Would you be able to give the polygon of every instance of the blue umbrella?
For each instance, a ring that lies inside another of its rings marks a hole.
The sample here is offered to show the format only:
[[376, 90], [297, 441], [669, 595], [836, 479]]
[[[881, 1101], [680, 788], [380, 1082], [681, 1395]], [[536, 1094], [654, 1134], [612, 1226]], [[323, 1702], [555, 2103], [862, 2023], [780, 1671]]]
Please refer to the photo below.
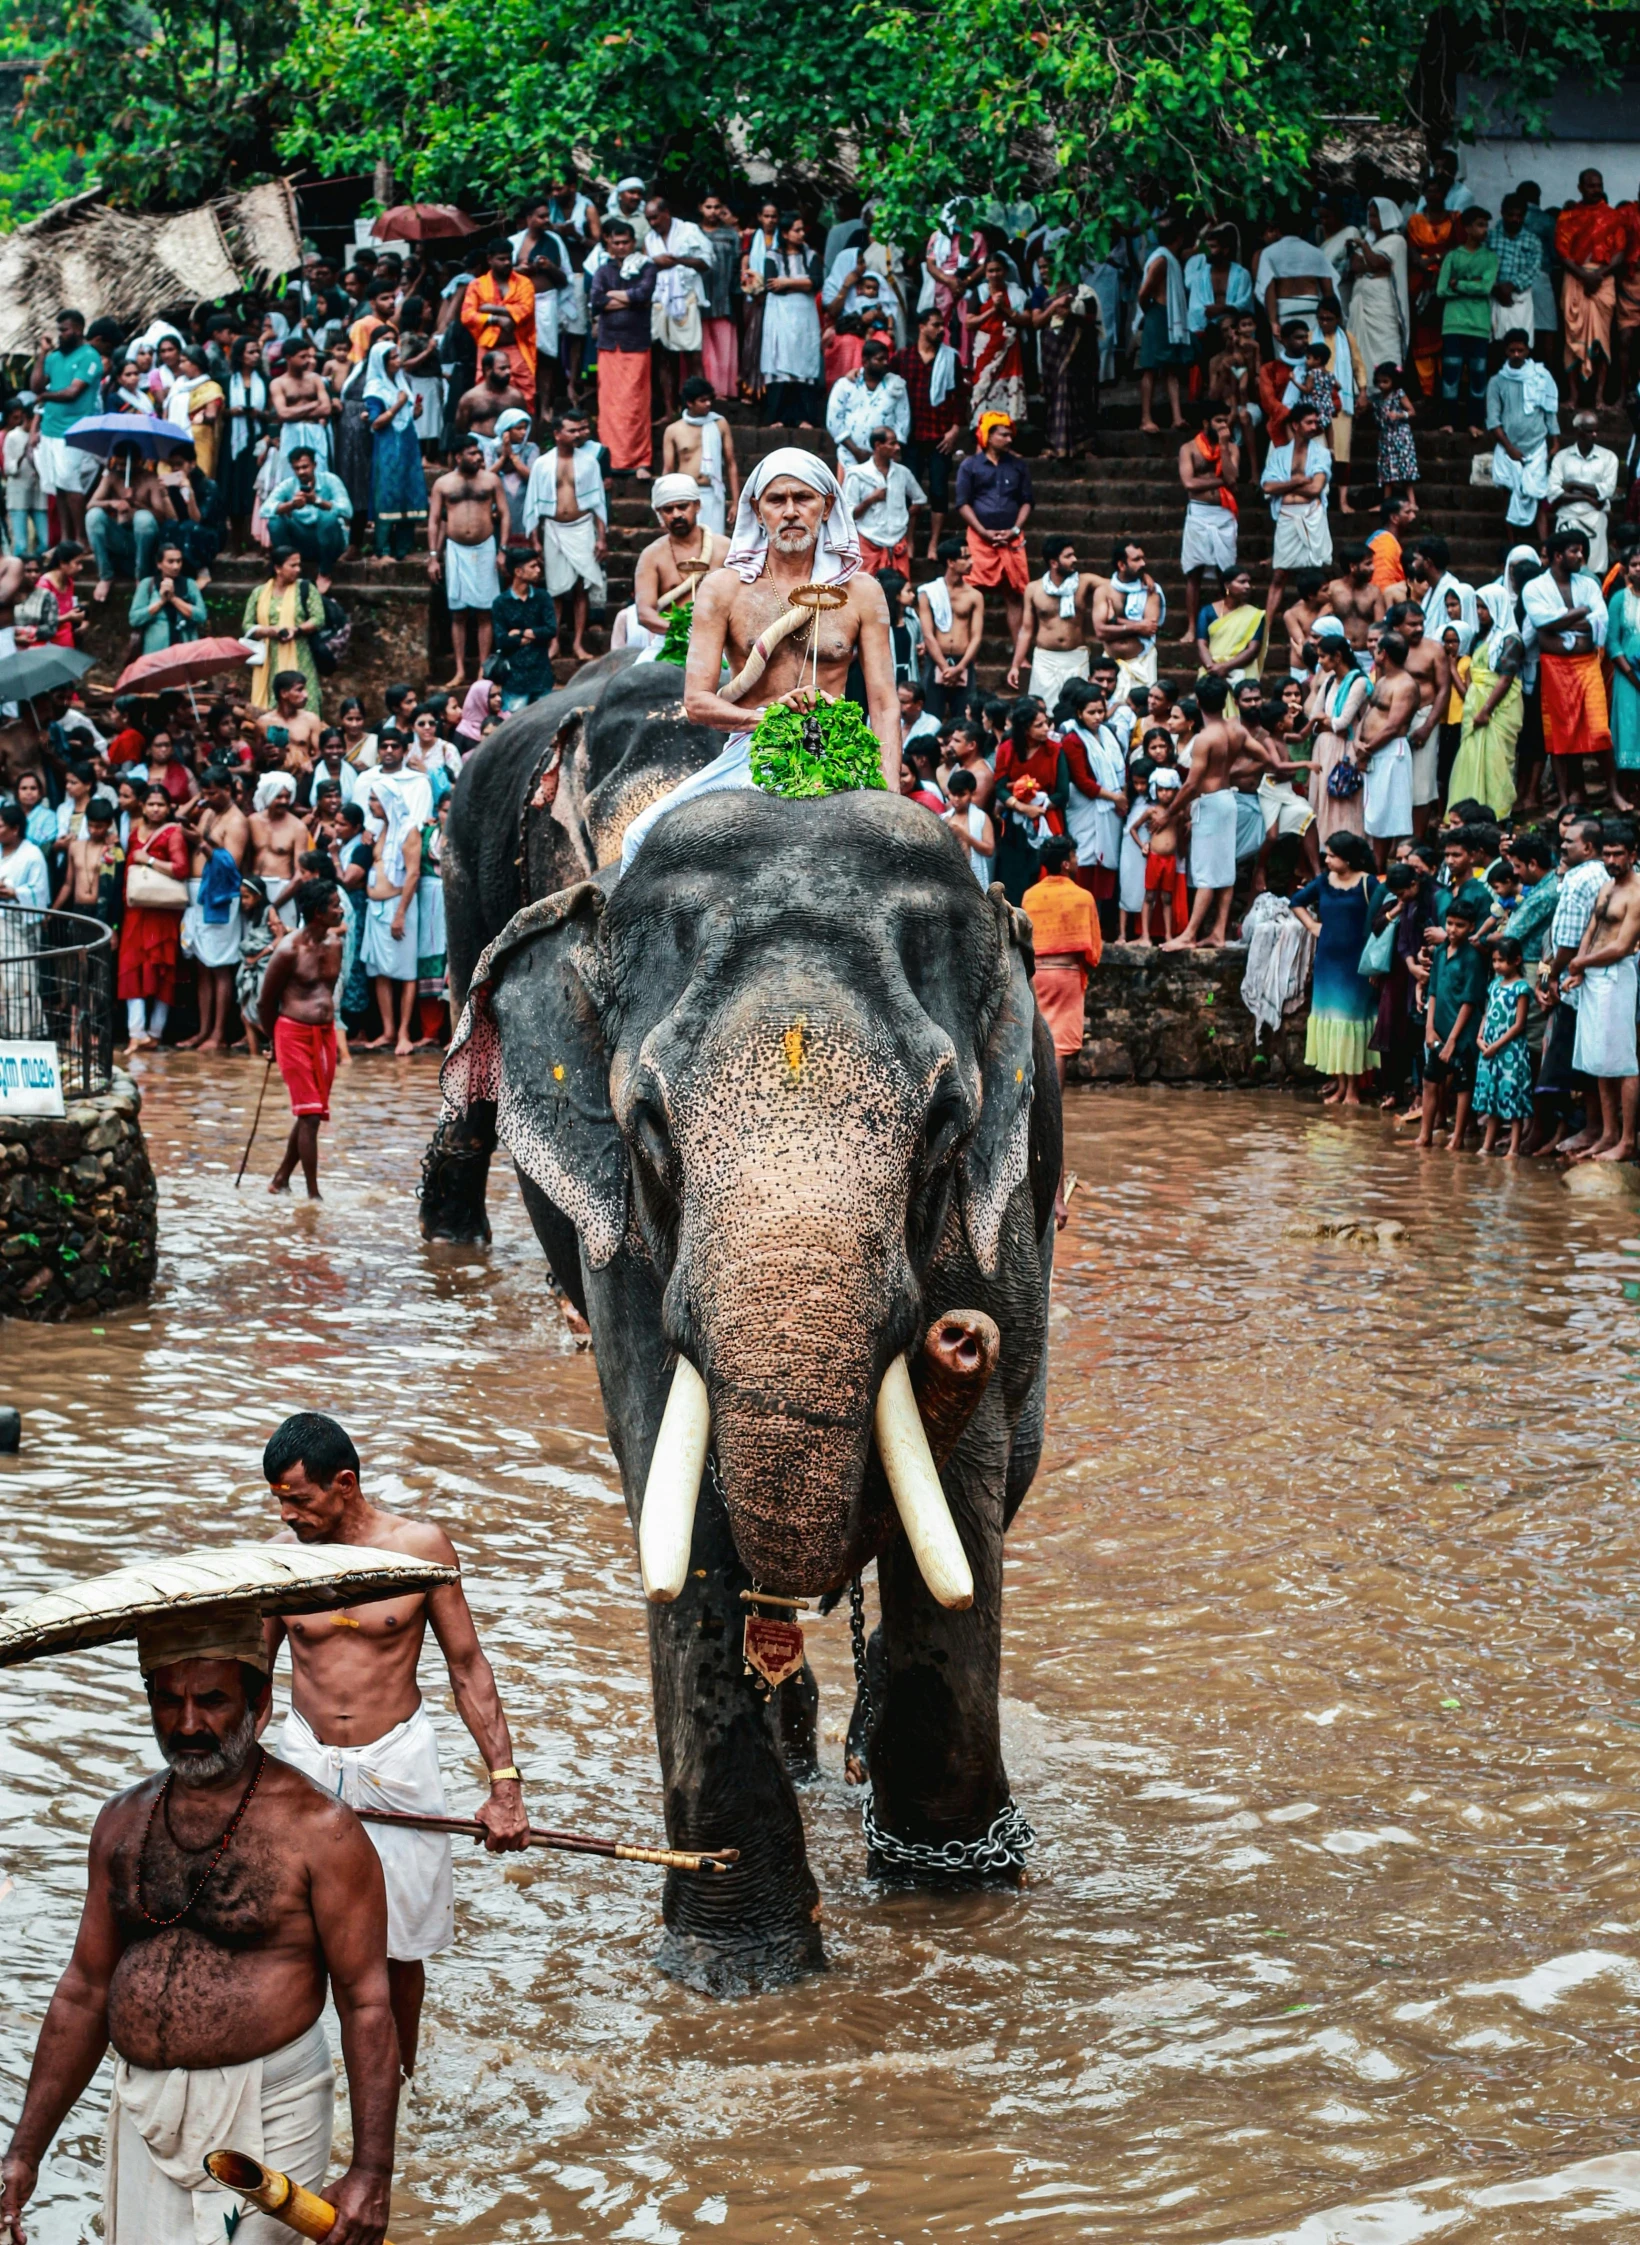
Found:
[[66, 433], [66, 442], [106, 460], [117, 445], [135, 444], [147, 460], [158, 459], [181, 447], [192, 446], [192, 434], [170, 421], [147, 415], [124, 413], [86, 417], [73, 424]]

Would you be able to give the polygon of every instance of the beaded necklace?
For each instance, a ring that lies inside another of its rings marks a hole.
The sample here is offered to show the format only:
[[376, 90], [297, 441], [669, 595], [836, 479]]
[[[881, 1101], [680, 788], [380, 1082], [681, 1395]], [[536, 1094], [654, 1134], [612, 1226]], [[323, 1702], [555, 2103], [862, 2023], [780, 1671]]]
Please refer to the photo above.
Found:
[[157, 1917], [147, 1909], [144, 1899], [144, 1863], [147, 1845], [155, 1816], [167, 1803], [175, 1775], [174, 1769], [168, 1774], [150, 1809], [138, 1855], [136, 1905], [140, 1914], [154, 1927], [164, 1929], [177, 1925], [189, 1914], [226, 1853], [258, 1787], [267, 1759], [265, 1751], [257, 1746], [258, 1762], [251, 1782], [229, 1822], [210, 1862], [182, 1909], [168, 1917]]

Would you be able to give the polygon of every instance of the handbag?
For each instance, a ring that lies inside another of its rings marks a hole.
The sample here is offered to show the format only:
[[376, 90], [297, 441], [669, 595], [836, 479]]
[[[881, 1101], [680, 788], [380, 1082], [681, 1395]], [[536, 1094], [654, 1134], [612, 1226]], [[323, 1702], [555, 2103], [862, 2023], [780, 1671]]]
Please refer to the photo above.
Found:
[[126, 885], [126, 902], [133, 907], [152, 910], [184, 911], [188, 904], [188, 885], [160, 868], [140, 859], [129, 867]]
[[[1357, 964], [1357, 973], [1363, 977], [1387, 976], [1393, 965], [1398, 918], [1388, 919], [1383, 928], [1375, 933], [1369, 933], [1363, 945]], [[1369, 912], [1371, 909], [1371, 891], [1369, 886]]]
[[1359, 794], [1364, 784], [1364, 775], [1351, 758], [1343, 757], [1332, 766], [1327, 775], [1327, 793], [1335, 801], [1349, 801]]

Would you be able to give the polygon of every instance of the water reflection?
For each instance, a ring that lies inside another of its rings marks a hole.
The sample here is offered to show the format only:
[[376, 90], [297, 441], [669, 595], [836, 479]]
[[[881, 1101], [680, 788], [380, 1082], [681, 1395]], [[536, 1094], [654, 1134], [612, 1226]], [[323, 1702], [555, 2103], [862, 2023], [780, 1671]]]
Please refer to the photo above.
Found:
[[[1069, 1161], [1082, 1177], [1056, 1289], [1050, 1447], [1008, 1548], [1004, 1733], [1013, 1785], [1041, 1834], [1037, 1881], [1024, 1896], [882, 1896], [864, 1879], [857, 1813], [839, 1772], [849, 1673], [843, 1615], [816, 1631], [827, 1776], [804, 1797], [833, 1970], [791, 1995], [720, 2008], [654, 1975], [658, 1887], [649, 1873], [560, 1859], [458, 1860], [459, 1947], [433, 1968], [423, 2078], [403, 2136], [395, 2240], [673, 2239], [713, 2227], [738, 2240], [917, 2241], [979, 2234], [1331, 2245], [1627, 2233], [1640, 2217], [1640, 2151], [1630, 2116], [1640, 1964], [1629, 1668], [1640, 1212], [1575, 1196], [1539, 1170], [1413, 1156], [1379, 1129], [1278, 1099], [1134, 1092], [1076, 1098]], [[0, 1464], [10, 1517], [8, 1597], [152, 1551], [259, 1529], [261, 1441], [285, 1410], [317, 1403], [351, 1425], [378, 1495], [434, 1509], [456, 1536], [540, 1815], [639, 1836], [658, 1832], [658, 1790], [637, 1579], [589, 1362], [563, 1335], [512, 1185], [498, 1182], [488, 1257], [422, 1247], [410, 1198], [434, 1094], [430, 1067], [363, 1063], [342, 1077], [324, 1207], [270, 1203], [253, 1173], [231, 1190], [255, 1078], [171, 1055], [149, 1068], [147, 1123], [164, 1180], [162, 1292], [104, 1329], [5, 1327], [5, 1389], [25, 1410], [25, 1452]], [[94, 1806], [151, 1760], [131, 1656], [88, 1655], [0, 1677], [0, 1860], [8, 1973], [0, 2013], [0, 2080], [13, 2113], [41, 2007], [68, 1949]], [[80, 2239], [99, 2194], [96, 2090], [43, 2174], [32, 2232], [45, 2245]], [[1402, 1222], [1402, 1244], [1366, 1247], [1293, 1234], [1311, 1214]], [[480, 1773], [442, 1687], [433, 1696], [457, 1799]]]

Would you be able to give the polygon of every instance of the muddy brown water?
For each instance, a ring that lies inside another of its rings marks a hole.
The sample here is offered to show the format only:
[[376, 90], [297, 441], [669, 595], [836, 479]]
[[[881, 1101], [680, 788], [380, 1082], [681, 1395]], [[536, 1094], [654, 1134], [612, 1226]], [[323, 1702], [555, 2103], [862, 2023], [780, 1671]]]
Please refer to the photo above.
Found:
[[[457, 1859], [458, 1946], [433, 1966], [423, 2073], [401, 2137], [392, 2237], [421, 2240], [936, 2240], [990, 2237], [1359, 2245], [1640, 2236], [1640, 1918], [1633, 1693], [1640, 1208], [1574, 1197], [1552, 1176], [1398, 1149], [1373, 1118], [1339, 1122], [1284, 1098], [1130, 1092], [1072, 1097], [1069, 1159], [1082, 1178], [1056, 1284], [1048, 1453], [1008, 1545], [1003, 1724], [1012, 1784], [1041, 1836], [1029, 1891], [948, 1899], [873, 1888], [840, 1755], [850, 1691], [844, 1614], [814, 1630], [826, 1773], [803, 1797], [832, 1970], [788, 1993], [721, 2006], [657, 1977], [658, 1875], [560, 1858]], [[562, 1335], [512, 1181], [498, 1179], [488, 1256], [422, 1247], [411, 1194], [435, 1092], [430, 1064], [361, 1063], [342, 1077], [322, 1210], [266, 1200], [272, 1142], [239, 1196], [230, 1188], [258, 1071], [167, 1056], [146, 1071], [146, 1122], [162, 1184], [162, 1281], [151, 1306], [88, 1327], [3, 1328], [4, 1394], [25, 1412], [25, 1451], [2, 1461], [9, 1598], [154, 1552], [258, 1531], [270, 1519], [256, 1467], [263, 1435], [288, 1408], [323, 1404], [351, 1424], [377, 1497], [435, 1511], [456, 1536], [539, 1818], [646, 1838], [661, 1829], [639, 1588], [590, 1365]], [[69, 1950], [95, 1806], [153, 1762], [132, 1657], [126, 1648], [0, 1674], [0, 2100], [13, 2116], [41, 2011]], [[30, 2223], [40, 2245], [80, 2240], [99, 2197], [100, 2080], [58, 2139]], [[477, 1798], [477, 1763], [438, 1669], [423, 1662], [456, 1804]], [[1291, 1219], [1319, 1212], [1399, 1220], [1406, 1242], [1373, 1249], [1289, 1236]]]

